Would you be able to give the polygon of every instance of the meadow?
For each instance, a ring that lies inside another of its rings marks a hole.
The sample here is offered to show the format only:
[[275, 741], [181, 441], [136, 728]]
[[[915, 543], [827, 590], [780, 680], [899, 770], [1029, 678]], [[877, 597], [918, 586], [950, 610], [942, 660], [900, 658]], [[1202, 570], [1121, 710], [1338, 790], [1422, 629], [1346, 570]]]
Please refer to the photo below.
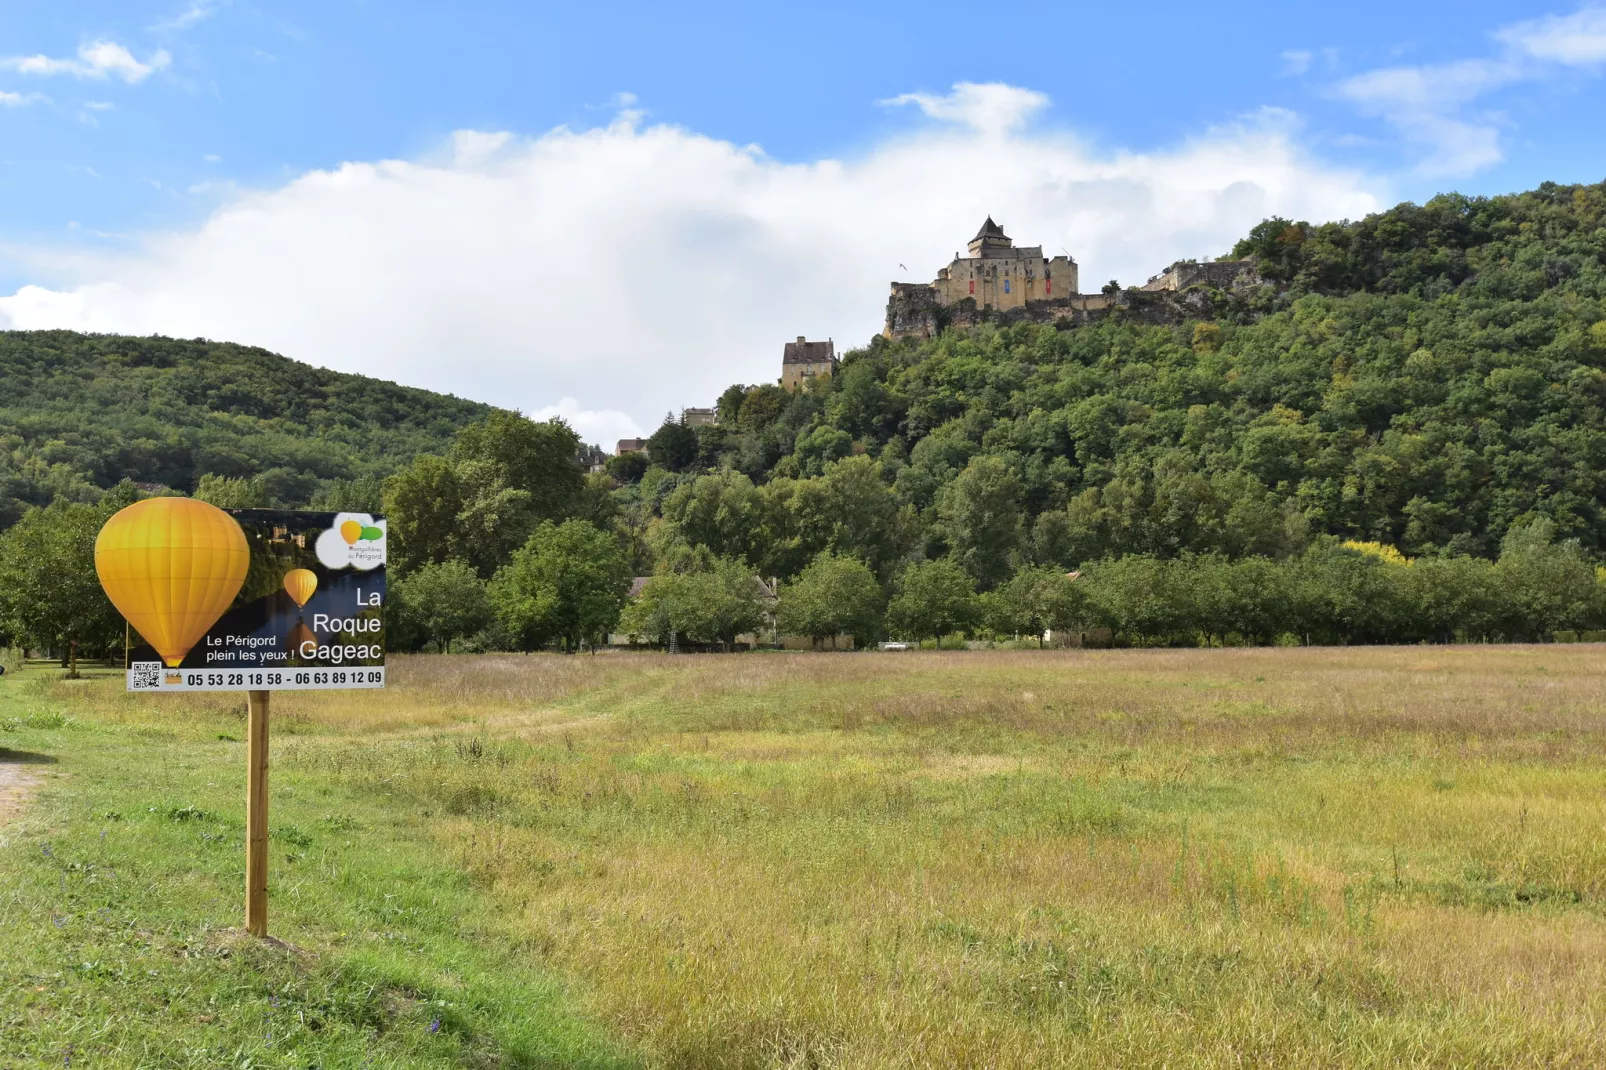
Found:
[[69, 684], [36, 669], [0, 684], [0, 762], [27, 755], [41, 783], [29, 808], [0, 832], [0, 1064], [66, 1065], [840, 1067], [1244, 1066], [1606, 1066], [1606, 659], [1599, 645], [396, 658], [388, 691], [274, 695], [272, 928], [285, 945], [251, 943], [237, 932], [243, 864], [243, 695], [128, 696], [114, 677]]

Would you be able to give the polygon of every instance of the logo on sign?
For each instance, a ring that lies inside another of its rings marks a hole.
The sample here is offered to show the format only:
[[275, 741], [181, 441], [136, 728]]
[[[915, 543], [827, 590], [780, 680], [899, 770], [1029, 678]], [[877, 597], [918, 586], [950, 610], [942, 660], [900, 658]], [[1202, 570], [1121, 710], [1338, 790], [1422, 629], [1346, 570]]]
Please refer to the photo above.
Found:
[[315, 552], [321, 564], [330, 569], [354, 568], [361, 571], [367, 571], [385, 564], [386, 521], [374, 519], [367, 513], [339, 513], [331, 527], [320, 534], [315, 543]]

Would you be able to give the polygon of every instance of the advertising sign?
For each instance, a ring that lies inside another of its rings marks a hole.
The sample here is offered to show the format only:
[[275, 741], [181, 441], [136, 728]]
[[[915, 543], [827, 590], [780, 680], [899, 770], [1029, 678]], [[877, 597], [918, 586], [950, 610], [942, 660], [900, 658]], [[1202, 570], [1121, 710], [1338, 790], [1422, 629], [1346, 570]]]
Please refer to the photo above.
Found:
[[[181, 583], [144, 582], [163, 603], [160, 614], [139, 615], [130, 597], [114, 598], [132, 624], [126, 666], [129, 691], [283, 690], [384, 687], [386, 523], [371, 514], [229, 509], [211, 526], [193, 524], [175, 541], [172, 523], [160, 535], [170, 543], [160, 553], [177, 559], [179, 541], [185, 544], [187, 571]], [[238, 536], [223, 520], [231, 517], [244, 537], [243, 555]], [[122, 541], [136, 543], [141, 533], [131, 529]]]

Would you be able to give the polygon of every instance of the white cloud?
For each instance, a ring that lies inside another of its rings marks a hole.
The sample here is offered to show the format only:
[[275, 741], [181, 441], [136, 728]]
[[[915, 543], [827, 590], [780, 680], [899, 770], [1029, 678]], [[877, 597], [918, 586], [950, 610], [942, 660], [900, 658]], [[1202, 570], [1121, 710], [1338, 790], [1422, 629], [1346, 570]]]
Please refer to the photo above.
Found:
[[1499, 117], [1487, 115], [1463, 116], [1462, 108], [1485, 94], [1525, 78], [1524, 68], [1516, 62], [1475, 59], [1440, 65], [1390, 68], [1372, 71], [1345, 80], [1335, 87], [1335, 95], [1356, 104], [1364, 114], [1385, 118], [1427, 153], [1417, 170], [1424, 175], [1462, 175], [1502, 160]]
[[[1293, 115], [1267, 110], [1159, 152], [1095, 151], [1067, 132], [1022, 132], [995, 108], [978, 116], [971, 89], [921, 105], [946, 121], [887, 141], [852, 159], [792, 163], [681, 128], [619, 120], [593, 130], [558, 129], [534, 138], [478, 132], [454, 137], [439, 158], [355, 162], [299, 176], [278, 189], [234, 192], [201, 226], [146, 236], [130, 254], [39, 248], [7, 271], [36, 281], [0, 301], [0, 325], [203, 336], [266, 346], [295, 358], [516, 407], [570, 411], [588, 439], [655, 426], [664, 410], [711, 404], [725, 385], [776, 380], [785, 340], [834, 336], [842, 349], [865, 342], [881, 327], [890, 279], [930, 279], [990, 213], [1019, 241], [1077, 257], [1086, 291], [1113, 277], [1136, 283], [1177, 258], [1220, 254], [1268, 214], [1315, 219], [1357, 217], [1382, 206], [1384, 189], [1375, 178], [1325, 165], [1302, 151]], [[1011, 89], [1017, 103], [1040, 95]]]
[[619, 439], [645, 437], [642, 427], [630, 415], [616, 409], [591, 410], [583, 409], [575, 397], [563, 397], [555, 404], [544, 406], [530, 414], [532, 419], [542, 421], [557, 417], [569, 424], [584, 442], [599, 445], [610, 453]]
[[1392, 125], [1423, 155], [1416, 171], [1423, 176], [1466, 175], [1505, 159], [1500, 132], [1510, 124], [1502, 112], [1471, 109], [1479, 99], [1508, 87], [1549, 78], [1563, 68], [1606, 64], [1606, 7], [1591, 4], [1567, 16], [1550, 16], [1500, 27], [1491, 36], [1501, 46], [1496, 56], [1417, 66], [1401, 66], [1370, 71], [1344, 80], [1332, 88], [1334, 96], [1354, 103], [1363, 114], [1378, 117]]
[[1606, 7], [1589, 4], [1570, 15], [1562, 16], [1552, 15], [1511, 25], [1496, 32], [1497, 39], [1521, 53], [1538, 60], [1578, 66], [1584, 66], [1606, 63]]
[[1305, 74], [1309, 71], [1314, 57], [1310, 51], [1300, 50], [1284, 51], [1281, 55], [1284, 65], [1282, 71], [1283, 76], [1296, 76]]
[[955, 85], [950, 93], [941, 96], [919, 93], [908, 93], [880, 102], [888, 106], [916, 105], [928, 118], [964, 125], [979, 133], [1000, 136], [1017, 131], [1035, 114], [1049, 106], [1049, 98], [1040, 92], [1000, 83], [974, 83], [962, 82]]
[[173, 16], [152, 25], [150, 29], [157, 32], [179, 32], [185, 30], [215, 14], [227, 0], [192, 0], [185, 8]]
[[0, 69], [13, 70], [21, 74], [47, 76], [63, 75], [100, 80], [115, 76], [130, 84], [137, 84], [156, 71], [165, 68], [172, 58], [165, 50], [158, 50], [145, 62], [141, 62], [125, 47], [114, 42], [102, 40], [80, 46], [75, 59], [61, 59], [40, 55], [0, 59]]
[[48, 103], [50, 98], [38, 93], [22, 93], [7, 91], [0, 91], [0, 107], [12, 108], [28, 106], [35, 103]]

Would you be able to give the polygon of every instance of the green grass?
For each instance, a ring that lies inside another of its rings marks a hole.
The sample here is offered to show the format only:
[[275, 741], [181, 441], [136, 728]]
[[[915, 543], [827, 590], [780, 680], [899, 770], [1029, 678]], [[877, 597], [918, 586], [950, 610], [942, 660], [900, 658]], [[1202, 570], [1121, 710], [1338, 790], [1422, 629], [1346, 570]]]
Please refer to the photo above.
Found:
[[[6, 1006], [0, 1065], [17, 1045], [52, 1066], [71, 1042], [122, 1065], [364, 1065], [587, 1065], [624, 1053], [651, 1067], [1198, 1066], [1606, 1066], [1606, 664], [1599, 646], [715, 656], [400, 658], [386, 691], [275, 696], [273, 926], [301, 956], [239, 938], [243, 748], [238, 696], [126, 696], [114, 681], [7, 683], [0, 744], [61, 758], [34, 809], [0, 852], [0, 986], [32, 993], [21, 1013]], [[183, 1053], [207, 1036], [218, 1043], [202, 1057]]]
[[271, 928], [293, 947], [242, 936], [244, 751], [242, 718], [221, 711], [201, 720], [168, 721], [156, 707], [139, 723], [109, 722], [77, 699], [50, 696], [45, 672], [0, 681], [0, 762], [31, 755], [55, 760], [25, 765], [44, 777], [27, 815], [0, 833], [0, 1065], [127, 1067], [609, 1067], [629, 1064], [603, 1032], [578, 1016], [570, 999], [481, 893], [443, 858], [414, 815], [381, 792], [352, 791], [335, 779], [280, 765], [271, 771]]

